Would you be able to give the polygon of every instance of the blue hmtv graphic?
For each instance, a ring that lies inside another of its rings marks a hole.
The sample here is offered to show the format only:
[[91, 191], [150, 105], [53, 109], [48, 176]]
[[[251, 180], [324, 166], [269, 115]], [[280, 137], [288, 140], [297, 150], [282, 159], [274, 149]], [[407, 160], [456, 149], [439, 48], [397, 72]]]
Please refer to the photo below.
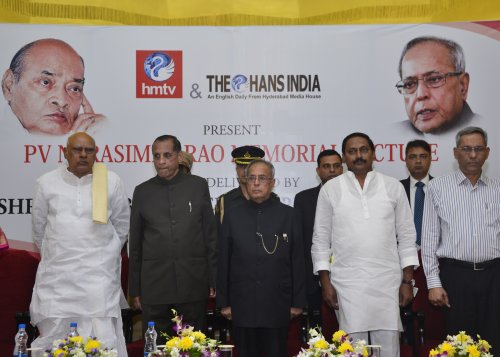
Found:
[[233, 77], [231, 81], [231, 85], [234, 91], [238, 92], [239, 93], [246, 91], [248, 87], [248, 80], [246, 76], [241, 74], [238, 74]]
[[175, 68], [175, 64], [172, 58], [166, 54], [162, 53], [154, 52], [145, 59], [144, 66], [144, 70], [147, 77], [154, 81], [158, 82], [162, 82], [167, 80], [174, 74]]

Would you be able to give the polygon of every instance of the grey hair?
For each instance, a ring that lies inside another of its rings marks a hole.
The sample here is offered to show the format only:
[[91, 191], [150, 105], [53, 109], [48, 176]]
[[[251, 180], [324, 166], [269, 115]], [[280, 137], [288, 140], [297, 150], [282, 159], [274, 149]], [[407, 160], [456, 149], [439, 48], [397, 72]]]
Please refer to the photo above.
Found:
[[486, 146], [487, 146], [488, 138], [486, 131], [479, 127], [476, 127], [470, 126], [461, 130], [457, 133], [455, 138], [456, 142], [457, 149], [463, 136], [467, 135], [476, 134], [480, 134], [483, 138]]
[[261, 163], [267, 166], [271, 172], [271, 176], [274, 180], [275, 174], [275, 169], [272, 163], [263, 159], [258, 159], [250, 162], [245, 169], [245, 177], [247, 177], [251, 167], [256, 164]]
[[399, 61], [398, 70], [399, 75], [402, 80], [402, 63], [405, 56], [409, 50], [418, 45], [422, 43], [429, 42], [436, 43], [442, 45], [448, 49], [450, 57], [455, 68], [455, 72], [465, 72], [465, 58], [464, 54], [463, 49], [459, 44], [454, 41], [446, 39], [433, 36], [422, 36], [413, 39], [406, 44], [403, 50]]

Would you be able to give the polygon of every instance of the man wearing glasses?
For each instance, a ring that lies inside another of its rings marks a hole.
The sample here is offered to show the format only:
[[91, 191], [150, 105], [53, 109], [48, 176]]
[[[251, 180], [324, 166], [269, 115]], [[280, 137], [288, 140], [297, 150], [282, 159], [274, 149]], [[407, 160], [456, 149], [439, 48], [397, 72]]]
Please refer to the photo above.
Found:
[[219, 233], [217, 281], [217, 306], [221, 308], [221, 314], [232, 322], [232, 334], [240, 357], [251, 357], [263, 355], [267, 357], [287, 357], [287, 333], [290, 319], [299, 316], [302, 312], [302, 307], [306, 305], [304, 255], [299, 220], [295, 219], [293, 209], [270, 196], [275, 184], [273, 164], [261, 159], [250, 162], [245, 171], [245, 184], [249, 199], [241, 202], [226, 212]]
[[452, 335], [464, 330], [471, 336], [479, 335], [494, 347], [493, 354], [497, 354], [500, 348], [500, 180], [487, 177], [481, 169], [489, 155], [486, 131], [477, 127], [466, 127], [456, 134], [456, 145], [454, 155], [458, 163], [459, 169], [453, 173], [430, 181], [424, 205], [424, 212], [422, 232], [422, 260], [429, 290], [429, 300], [433, 305], [445, 307], [447, 333]]
[[64, 153], [67, 164], [41, 176], [37, 181], [36, 193], [33, 201], [32, 220], [33, 240], [40, 250], [41, 260], [39, 264], [30, 307], [31, 320], [41, 333], [31, 346], [44, 349], [51, 346], [53, 341], [66, 336], [71, 322], [77, 322], [79, 331], [84, 336], [98, 336], [107, 347], [115, 347], [119, 356], [127, 356], [120, 309], [122, 291], [120, 282], [121, 250], [128, 236], [130, 211], [124, 185], [119, 177], [96, 162], [96, 147], [94, 139], [86, 133], [78, 132], [68, 138]]
[[466, 101], [468, 92], [469, 80], [469, 75], [465, 70], [465, 59], [462, 47], [454, 41], [435, 37], [418, 37], [407, 43], [402, 52], [399, 62], [398, 71], [401, 79], [396, 85], [397, 90], [403, 95], [406, 111], [412, 125], [418, 132], [439, 134], [454, 129], [458, 129], [469, 125], [474, 115]]

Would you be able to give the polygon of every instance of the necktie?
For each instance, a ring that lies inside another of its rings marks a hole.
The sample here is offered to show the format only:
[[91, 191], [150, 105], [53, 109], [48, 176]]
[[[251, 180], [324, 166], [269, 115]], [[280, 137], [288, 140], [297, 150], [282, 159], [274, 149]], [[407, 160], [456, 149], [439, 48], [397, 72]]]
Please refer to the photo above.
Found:
[[425, 194], [423, 189], [424, 183], [420, 182], [415, 183], [416, 188], [414, 206], [414, 221], [417, 235], [416, 244], [420, 246], [421, 244], [421, 239], [422, 223], [424, 203], [425, 198]]

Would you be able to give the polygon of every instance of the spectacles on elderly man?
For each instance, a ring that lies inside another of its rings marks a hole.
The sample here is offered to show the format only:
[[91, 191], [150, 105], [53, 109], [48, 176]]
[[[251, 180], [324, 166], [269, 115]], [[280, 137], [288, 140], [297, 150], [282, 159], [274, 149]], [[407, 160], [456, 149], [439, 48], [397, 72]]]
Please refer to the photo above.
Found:
[[419, 82], [421, 79], [427, 88], [438, 88], [445, 85], [447, 77], [453, 77], [461, 75], [464, 72], [450, 72], [446, 73], [434, 72], [423, 74], [422, 78], [414, 77], [409, 77], [397, 82], [395, 86], [401, 95], [409, 95], [415, 93], [418, 87]]
[[258, 180], [259, 181], [265, 183], [267, 183], [273, 180], [273, 178], [272, 177], [268, 177], [264, 175], [260, 175], [256, 176], [257, 175], [251, 175], [246, 177], [247, 181], [254, 183]]
[[464, 146], [459, 148], [462, 152], [469, 154], [473, 152], [477, 154], [479, 154], [483, 153], [486, 149], [486, 147], [484, 146], [478, 146], [472, 147], [468, 146]]

